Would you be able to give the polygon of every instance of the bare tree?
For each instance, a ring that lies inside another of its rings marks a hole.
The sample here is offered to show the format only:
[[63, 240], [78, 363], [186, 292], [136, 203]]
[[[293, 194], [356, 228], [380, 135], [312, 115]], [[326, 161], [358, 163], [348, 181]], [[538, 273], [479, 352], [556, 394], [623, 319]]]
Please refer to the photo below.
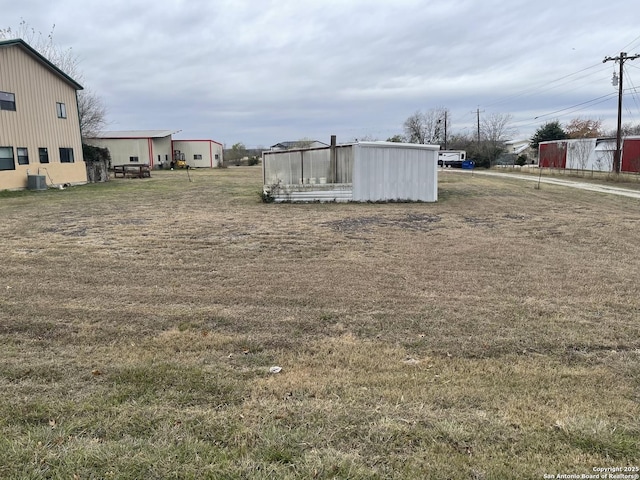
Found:
[[512, 122], [512, 115], [508, 114], [492, 113], [484, 117], [481, 124], [481, 135], [484, 140], [496, 144], [500, 142], [504, 142], [508, 140], [517, 133], [516, 129], [509, 124]]
[[[571, 158], [575, 160], [576, 164], [576, 168], [584, 172], [586, 170], [591, 153], [595, 145], [595, 140], [586, 139], [582, 139], [574, 140], [569, 145], [569, 150], [571, 154]], [[572, 164], [569, 168], [573, 167]]]
[[379, 140], [375, 135], [371, 134], [366, 134], [362, 136], [354, 139], [357, 143], [358, 141], [365, 142], [372, 142], [379, 141]]
[[426, 143], [427, 134], [422, 117], [423, 115], [421, 112], [417, 111], [415, 113], [406, 119], [403, 125], [403, 129], [406, 137], [410, 143], [417, 143], [421, 144]]
[[[55, 23], [49, 33], [45, 35], [31, 27], [25, 20], [21, 20], [16, 31], [10, 28], [0, 29], [0, 39], [22, 39], [44, 57], [78, 83], [82, 83], [83, 76], [79, 68], [79, 57], [73, 52], [72, 48], [64, 49], [58, 46], [54, 41]], [[78, 91], [78, 105], [80, 121], [80, 126], [83, 138], [94, 136], [106, 125], [106, 109], [102, 100], [98, 95], [90, 90], [86, 89]]]
[[[631, 123], [625, 123], [622, 127], [622, 135], [625, 136], [636, 135], [640, 135], [640, 123], [635, 124]], [[613, 136], [617, 135], [616, 134], [615, 130], [612, 135]]]
[[394, 136], [388, 137], [386, 141], [389, 142], [398, 143], [402, 143], [406, 142], [406, 140], [404, 136], [400, 134], [395, 134]]
[[580, 117], [576, 117], [569, 122], [564, 128], [568, 138], [574, 139], [583, 138], [596, 138], [603, 135], [602, 126], [602, 121], [600, 120], [587, 119]]
[[505, 142], [511, 138], [517, 133], [516, 129], [510, 125], [512, 121], [512, 116], [508, 114], [492, 113], [484, 117], [481, 124], [481, 136], [484, 142], [484, 146], [487, 156], [492, 164], [505, 150]]
[[444, 127], [445, 117], [448, 113], [447, 109], [443, 107], [437, 107], [424, 112], [417, 111], [405, 120], [403, 127], [406, 139], [411, 143], [428, 144], [441, 144], [444, 138]]
[[86, 89], [78, 93], [78, 107], [80, 126], [83, 138], [89, 138], [97, 136], [104, 127], [106, 123], [106, 109], [100, 97], [90, 90]]

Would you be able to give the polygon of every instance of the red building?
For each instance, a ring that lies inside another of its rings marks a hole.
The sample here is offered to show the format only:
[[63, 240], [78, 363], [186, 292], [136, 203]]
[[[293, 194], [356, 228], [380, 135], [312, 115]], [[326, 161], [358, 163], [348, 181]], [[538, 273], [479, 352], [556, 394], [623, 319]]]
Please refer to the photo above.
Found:
[[[584, 139], [572, 139], [543, 142], [539, 143], [539, 166], [543, 168], [553, 168], [579, 170], [612, 171], [616, 148], [616, 140], [612, 138], [588, 138]], [[631, 136], [622, 138], [621, 157], [621, 171], [629, 173], [640, 173], [640, 136]]]

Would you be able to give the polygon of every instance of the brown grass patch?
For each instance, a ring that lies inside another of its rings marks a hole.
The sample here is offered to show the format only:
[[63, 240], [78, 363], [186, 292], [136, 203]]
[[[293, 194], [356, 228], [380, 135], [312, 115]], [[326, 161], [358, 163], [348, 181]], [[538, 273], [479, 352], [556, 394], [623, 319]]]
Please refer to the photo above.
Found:
[[[517, 180], [443, 174], [437, 204], [336, 204], [277, 205], [260, 203], [260, 168], [241, 168], [190, 172], [158, 172], [149, 180], [126, 180], [44, 193], [4, 195], [0, 203], [3, 265], [0, 280], [0, 477], [13, 478], [397, 478], [539, 478], [545, 473], [590, 473], [593, 467], [640, 464], [640, 339], [639, 259], [637, 241], [640, 218], [639, 201], [546, 185], [542, 191]], [[283, 367], [277, 375], [268, 372], [275, 365]]]

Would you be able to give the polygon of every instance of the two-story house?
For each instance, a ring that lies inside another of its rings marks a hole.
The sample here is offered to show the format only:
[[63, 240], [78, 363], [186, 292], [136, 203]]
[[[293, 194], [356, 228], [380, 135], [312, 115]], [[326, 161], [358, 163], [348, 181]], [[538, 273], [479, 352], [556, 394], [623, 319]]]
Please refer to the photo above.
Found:
[[83, 89], [80, 85], [22, 40], [0, 41], [0, 190], [27, 188], [29, 175], [45, 176], [48, 186], [83, 184], [87, 182], [86, 168], [83, 158], [77, 96], [77, 91]]

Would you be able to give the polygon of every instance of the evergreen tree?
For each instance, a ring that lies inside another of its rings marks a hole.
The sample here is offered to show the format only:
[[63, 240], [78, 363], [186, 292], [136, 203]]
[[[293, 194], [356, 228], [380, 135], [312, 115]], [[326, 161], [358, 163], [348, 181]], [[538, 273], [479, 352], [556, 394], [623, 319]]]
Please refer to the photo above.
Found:
[[537, 151], [540, 142], [567, 139], [568, 135], [562, 127], [558, 120], [549, 122], [538, 128], [530, 140], [531, 148]]

